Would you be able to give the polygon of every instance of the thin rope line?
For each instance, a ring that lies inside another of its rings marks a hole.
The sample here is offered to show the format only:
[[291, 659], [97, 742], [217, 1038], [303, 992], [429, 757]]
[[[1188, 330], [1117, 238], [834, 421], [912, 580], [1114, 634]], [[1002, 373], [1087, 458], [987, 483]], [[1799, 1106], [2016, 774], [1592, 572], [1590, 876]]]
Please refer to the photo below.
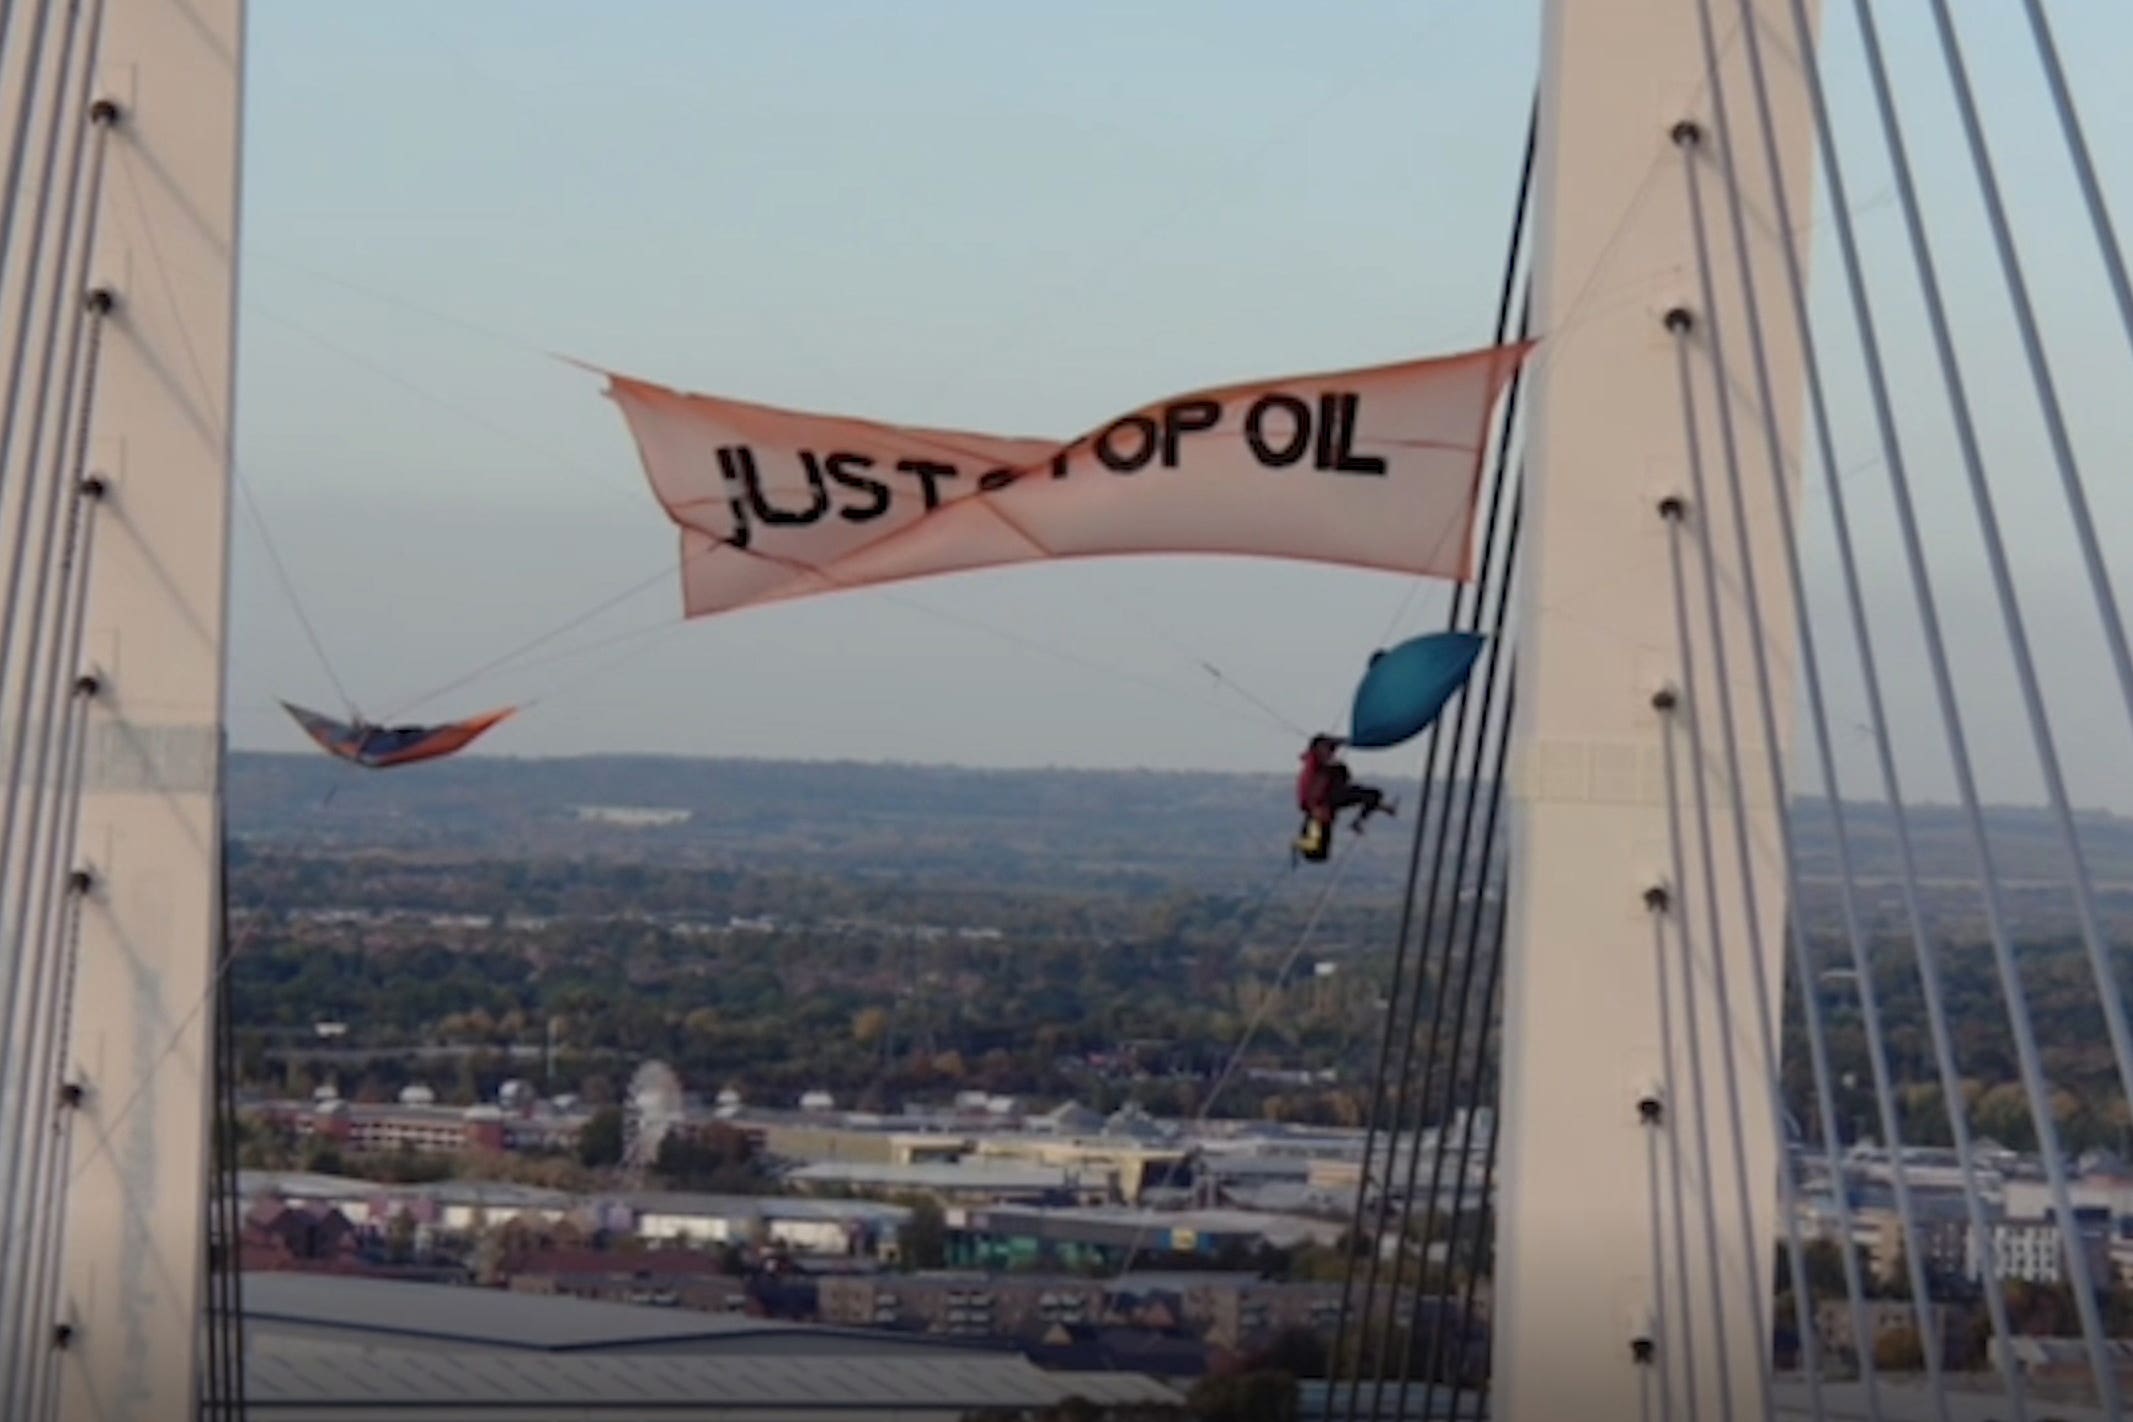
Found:
[[294, 581], [276, 545], [249, 481], [241, 470], [233, 466], [234, 479], [283, 594], [284, 601], [296, 617], [315, 657], [345, 709], [352, 716], [357, 714], [356, 704], [336, 670], [316, 627], [295, 587]]
[[[2033, 386], [2129, 720], [2133, 724], [2133, 654], [2097, 535], [2082, 479], [1981, 126], [1960, 45], [1945, 0], [1931, 0], [1936, 27], [2020, 336]], [[2128, 1023], [2122, 986], [2112, 965], [2095, 906], [2091, 882], [2026, 643], [2010, 632], [2018, 647], [2016, 656], [2061, 837], [2073, 866], [2073, 882], [2086, 946], [2122, 1088], [2133, 1103], [2133, 1026]], [[2005, 576], [1997, 526], [1988, 502], [1981, 503], [1981, 517], [1994, 523], [1987, 547], [2004, 607], [2019, 626], [2011, 580]], [[1966, 465], [1976, 456], [1966, 440]], [[1981, 464], [1975, 487], [1983, 489]]]
[[[559, 624], [537, 634], [455, 678], [403, 701], [381, 719], [392, 720], [444, 695], [456, 691], [589, 622], [601, 615], [675, 576], [676, 569], [668, 567], [635, 582]], [[682, 559], [682, 568], [714, 550], [707, 546]]]
[[[263, 917], [255, 917], [248, 922], [244, 936], [229, 952], [213, 972], [202, 993], [174, 1027], [160, 1050], [151, 1058], [130, 1092], [100, 1131], [87, 1152], [68, 1174], [67, 1185], [69, 1189], [78, 1183], [87, 1170], [109, 1152], [113, 1135], [139, 1105], [154, 1082], [161, 1067], [182, 1043], [186, 1035], [202, 1015], [222, 980], [245, 950], [259, 937], [265, 921]], [[128, 1194], [128, 1205], [135, 1203]]]
[[254, 301], [247, 303], [248, 311], [286, 329], [369, 374], [416, 395], [445, 412], [502, 439], [535, 456], [547, 468], [581, 477], [607, 494], [627, 500], [634, 509], [643, 509], [642, 490], [626, 490], [621, 480], [594, 473], [590, 466], [557, 458], [554, 447], [517, 428], [449, 398], [405, 376], [385, 364]]
[[[1267, 991], [1263, 994], [1245, 1028], [1218, 1073], [1192, 1122], [1197, 1127], [1209, 1120], [1223, 1090], [1250, 1047], [1300, 955], [1314, 934], [1327, 905], [1354, 857], [1354, 841], [1337, 856], [1296, 939], [1281, 962]], [[1126, 1279], [1145, 1242], [1149, 1227], [1144, 1217], [1130, 1240], [1121, 1265], [1113, 1279], [1114, 1285]]]
[[[1957, 1154], [1967, 1221], [1981, 1252], [1981, 1275], [1997, 1284], [1998, 1270], [1968, 1125], [1966, 1100], [1941, 988], [1937, 946], [1928, 929], [1919, 897], [1916, 856], [1893, 746], [1842, 481], [1829, 475], [1837, 464], [1832, 425], [1807, 298], [1807, 283], [1796, 246], [1786, 241], [1780, 247], [1820, 454], [1847, 604], [1871, 720], [1871, 729], [1882, 786], [1890, 805], [1902, 872], [1899, 880], [1947, 1119]], [[1830, 191], [1849, 298], [1860, 340], [1885, 468], [1897, 490], [1899, 507], [1909, 507], [1907, 478], [1853, 224], [1845, 216], [1845, 185], [1814, 47], [1814, 33], [1803, 8], [1794, 3], [1794, 30], [1824, 174]], [[1743, 25], [1766, 165], [1780, 222], [1791, 209], [1776, 145], [1775, 126], [1756, 28]], [[2013, 1334], [2002, 1291], [1990, 1284], [1983, 1291], [1994, 1334], [2002, 1342], [1997, 1362], [2015, 1422], [2026, 1418], [2025, 1390], [2010, 1344]], [[1825, 778], [1847, 885], [1851, 879], [1849, 835], [1829, 751], [1825, 748]], [[1797, 543], [1787, 540], [1787, 568], [1796, 588], [1804, 585]], [[1871, 1009], [1870, 964], [1857, 960], [1863, 1012]], [[1737, 0], [1746, 18], [1750, 0]]]
[[[571, 617], [528, 638], [462, 674], [402, 702], [381, 719], [394, 720], [442, 696], [469, 685], [518, 662], [531, 653], [674, 577], [676, 570], [669, 566], [636, 581]], [[1035, 639], [1015, 631], [944, 609], [889, 588], [875, 590], [881, 600], [951, 625], [985, 633], [1023, 649], [1142, 686], [1170, 697], [1198, 697], [1184, 688]], [[531, 665], [563, 661], [609, 645], [686, 626], [692, 619], [685, 617], [675, 622], [630, 630], [557, 653]], [[730, 545], [713, 543], [684, 554], [680, 567], [684, 577], [688, 566]], [[1263, 715], [1286, 731], [1297, 729], [1272, 706], [1258, 705]], [[1221, 674], [1211, 663], [1200, 661], [1200, 667]], [[531, 705], [544, 698], [537, 696], [524, 704]], [[1233, 682], [1231, 688], [1250, 697]]]
[[[336, 671], [332, 661], [272, 537], [264, 517], [242, 468], [232, 463], [232, 474], [244, 505], [253, 520], [286, 602], [297, 618], [313, 652], [350, 716], [356, 715], [356, 705]], [[203, 412], [215, 404], [204, 366], [176, 298], [176, 285], [152, 223], [140, 229], [177, 331]], [[130, 163], [122, 162], [120, 170], [138, 205], [142, 200], [139, 183]], [[225, 444], [228, 440], [228, 431], [218, 425], [201, 431]]]
[[[1996, 868], [1984, 828], [1966, 743], [1906, 483], [1892, 462], [1889, 469], [1906, 550], [1960, 792], [1982, 872], [1987, 918], [2035, 1129], [2050, 1183], [2097, 1392], [2113, 1422], [2123, 1413], [2088, 1264], [2072, 1209], [2070, 1188], [2023, 985], [2007, 934]], [[2055, 803], [2063, 806], [2064, 794], [2027, 651], [2020, 615], [2014, 604], [1996, 519], [1990, 516], [1990, 498], [1940, 296], [1873, 17], [1863, 0], [1854, 5], [1885, 141], [1897, 181], [1907, 233], [1935, 337], [1935, 345], [1987, 551], [2048, 785], [2056, 788]], [[2075, 844], [2077, 886], [2087, 879]]]
[[1311, 733], [1228, 675], [1216, 664], [1203, 658], [1195, 658], [1201, 668], [1208, 672], [1219, 686], [1232, 692], [1262, 712], [1269, 718], [1298, 737], [1308, 737]]
[[[1126, 668], [1085, 657], [1066, 648], [1041, 642], [1009, 629], [923, 602], [889, 589], [879, 594], [884, 600], [947, 623], [983, 632], [1020, 648], [1127, 681], [1172, 697], [1189, 696], [1198, 701], [1200, 696], [1180, 687], [1143, 676]], [[1258, 708], [1267, 720], [1287, 733], [1306, 734], [1271, 707], [1259, 704]], [[1226, 711], [1242, 711], [1217, 700], [1208, 700], [1203, 704]]]
[[[1520, 291], [1516, 280], [1520, 255], [1528, 234], [1538, 137], [1539, 97], [1537, 93], [1529, 109], [1528, 130], [1514, 205], [1514, 213], [1494, 325], [1494, 344], [1502, 346], [1511, 327], [1512, 302]], [[1498, 451], [1509, 443], [1515, 424], [1523, 366], [1513, 373], [1498, 430]], [[1406, 592], [1378, 640], [1382, 646], [1391, 638], [1421, 588], [1421, 579], [1411, 580]], [[1529, 336], [1530, 277], [1516, 326], [1521, 340]]]

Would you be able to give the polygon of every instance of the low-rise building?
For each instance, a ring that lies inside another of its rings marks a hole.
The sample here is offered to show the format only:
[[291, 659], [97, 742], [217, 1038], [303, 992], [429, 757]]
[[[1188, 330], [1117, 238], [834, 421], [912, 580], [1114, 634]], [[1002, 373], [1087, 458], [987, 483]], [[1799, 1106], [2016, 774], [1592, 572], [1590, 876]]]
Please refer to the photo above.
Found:
[[503, 1268], [510, 1289], [520, 1293], [554, 1295], [616, 1303], [688, 1308], [702, 1311], [731, 1313], [748, 1312], [748, 1280], [725, 1272], [718, 1254], [683, 1249], [616, 1251], [569, 1249], [537, 1251], [512, 1257]]
[[[2056, 1212], [2037, 1217], [2001, 1219], [1989, 1225], [1994, 1269], [2001, 1279], [2054, 1285], [2067, 1279], [2065, 1244]], [[2111, 1212], [2104, 1206], [2076, 1206], [2073, 1215], [2090, 1278], [2102, 1284], [2113, 1276]], [[1973, 1233], [1966, 1256], [1965, 1276], [1976, 1281], [1984, 1276], [1984, 1252]]]
[[1062, 1208], [1001, 1207], [981, 1209], [950, 1208], [946, 1213], [949, 1262], [956, 1267], [991, 1269], [1118, 1269], [1132, 1259], [1154, 1261], [1169, 1253], [1215, 1259], [1231, 1254], [1248, 1256], [1264, 1248], [1291, 1249], [1302, 1244], [1337, 1244], [1343, 1226], [1333, 1222], [1228, 1209], [1161, 1211], [1120, 1208]]
[[763, 1154], [781, 1160], [803, 1163], [836, 1162], [907, 1165], [958, 1160], [970, 1149], [971, 1137], [958, 1133], [901, 1130], [855, 1122], [850, 1118], [831, 1120], [795, 1114], [750, 1113], [729, 1122], [746, 1133]]
[[617, 1202], [629, 1211], [635, 1236], [647, 1241], [703, 1245], [744, 1244], [781, 1245], [796, 1252], [867, 1257], [891, 1251], [910, 1212], [904, 1207], [868, 1201], [651, 1192], [629, 1195]]
[[1101, 1202], [1107, 1192], [1103, 1187], [1084, 1188], [1076, 1177], [1063, 1168], [1010, 1162], [957, 1161], [902, 1164], [825, 1161], [803, 1166], [787, 1174], [785, 1184], [800, 1192], [810, 1194], [839, 1191], [878, 1196], [913, 1194], [928, 1196], [945, 1204], [1064, 1204]]
[[337, 1206], [321, 1203], [292, 1204], [269, 1198], [254, 1199], [243, 1213], [240, 1236], [241, 1267], [248, 1270], [299, 1269], [321, 1271], [356, 1268], [359, 1264], [360, 1230]]
[[903, 1328], [955, 1337], [994, 1337], [1034, 1340], [1052, 1325], [1092, 1323], [1103, 1318], [1107, 1287], [1101, 1280], [956, 1272], [822, 1279], [817, 1284], [818, 1307], [823, 1322], [859, 1326]]
[[1019, 1162], [1063, 1170], [1085, 1186], [1101, 1186], [1109, 1199], [1128, 1204], [1138, 1203], [1149, 1189], [1188, 1189], [1196, 1179], [1193, 1153], [1185, 1145], [1109, 1136], [1062, 1137], [1046, 1134], [1004, 1133], [977, 1137], [970, 1147], [969, 1158], [982, 1162]]

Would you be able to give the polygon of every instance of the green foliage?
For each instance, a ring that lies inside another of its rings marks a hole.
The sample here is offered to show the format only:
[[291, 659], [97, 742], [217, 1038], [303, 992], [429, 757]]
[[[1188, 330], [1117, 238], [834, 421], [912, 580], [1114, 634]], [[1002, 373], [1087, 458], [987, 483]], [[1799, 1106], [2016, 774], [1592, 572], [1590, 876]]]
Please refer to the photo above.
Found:
[[[1266, 999], [1255, 1062], [1342, 1075], [1317, 1085], [1231, 1078], [1225, 1109], [1302, 1121], [1360, 1123], [1366, 1102], [1353, 1068], [1372, 1027], [1380, 953], [1327, 983], [1299, 975], [1277, 990], [1273, 978], [1311, 905], [1301, 892], [1260, 903], [1220, 890], [1151, 900], [1111, 891], [1072, 895], [830, 880], [791, 872], [711, 873], [595, 863], [410, 862], [367, 854], [332, 858], [257, 850], [240, 878], [263, 927], [233, 971], [238, 1019], [257, 1068], [309, 1084], [310, 1022], [330, 1016], [357, 1025], [345, 1048], [375, 1051], [361, 1066], [365, 1094], [381, 1098], [418, 1079], [456, 1100], [487, 1098], [556, 1032], [555, 1082], [599, 1106], [645, 1057], [662, 1058], [699, 1090], [738, 1081], [753, 1100], [774, 1102], [819, 1085], [880, 1108], [963, 1089], [1114, 1104], [1128, 1095], [1156, 1112], [1194, 1113], [1232, 1044]], [[1382, 937], [1383, 904], [1344, 896], [1329, 905], [1318, 930], [1327, 941], [1367, 945]], [[361, 922], [291, 918], [301, 884], [311, 906], [389, 904], [401, 916]], [[528, 920], [518, 895], [547, 884], [585, 916]], [[770, 932], [726, 931], [728, 918], [770, 912], [790, 917]]]
[[699, 1132], [673, 1133], [662, 1139], [653, 1166], [662, 1183], [674, 1189], [740, 1194], [762, 1193], [770, 1184], [755, 1166], [753, 1146], [743, 1132], [721, 1123]]
[[451, 1178], [455, 1173], [455, 1161], [449, 1156], [417, 1152], [403, 1143], [397, 1150], [356, 1161], [365, 1177], [390, 1183], [407, 1184], [427, 1183]]
[[[1835, 1241], [1819, 1238], [1804, 1242], [1802, 1251], [1811, 1299], [1847, 1298], [1848, 1290], [1842, 1249]], [[1777, 1248], [1776, 1288], [1781, 1294], [1792, 1289], [1791, 1255], [1788, 1246], [1780, 1244]], [[1872, 1279], [1863, 1250], [1857, 1251], [1858, 1265], [1863, 1280]]]
[[306, 1172], [330, 1175], [346, 1174], [346, 1165], [340, 1149], [330, 1141], [320, 1137], [312, 1137], [305, 1142], [299, 1157], [299, 1169]]
[[606, 1106], [593, 1112], [580, 1132], [578, 1150], [579, 1161], [588, 1168], [610, 1167], [621, 1163], [625, 1147], [625, 1117], [620, 1107]]
[[[1285, 1080], [1238, 1072], [1225, 1089], [1223, 1112], [1352, 1127], [1364, 1119], [1397, 856], [1372, 849], [1328, 907], [1314, 941], [1341, 971], [1272, 981], [1311, 904], [1306, 877], [1260, 901], [1261, 869], [1289, 831], [1280, 778], [1084, 775], [639, 760], [500, 765], [453, 761], [335, 808], [330, 839], [316, 821], [328, 766], [297, 759], [239, 757], [231, 890], [248, 939], [232, 973], [245, 1083], [296, 1097], [345, 1069], [369, 1100], [421, 1079], [449, 1098], [486, 1098], [546, 1045], [549, 1019], [562, 1020], [553, 1087], [604, 1105], [640, 1061], [658, 1056], [700, 1091], [733, 1082], [767, 1105], [819, 1085], [883, 1110], [965, 1088], [1192, 1115], [1244, 1022], [1261, 1021], [1250, 1066], [1281, 1068]], [[2018, 1078], [1959, 817], [1914, 806], [1928, 931], [1939, 953], [1969, 1120], [1978, 1133], [2024, 1149], [2036, 1138]], [[2019, 951], [2063, 1144], [2133, 1151], [2133, 1115], [2121, 1097], [2079, 933], [2050, 895], [2024, 904]], [[1905, 918], [1880, 889], [1860, 903], [1906, 1141], [1944, 1145], [1951, 1138]], [[1841, 1139], [1882, 1135], [1857, 996], [1834, 979], [1822, 986]], [[1820, 959], [1848, 959], [1825, 813], [1796, 809], [1808, 892], [1795, 910]], [[1992, 829], [2008, 876], [2057, 874], [2051, 827], [2020, 811], [1994, 811]], [[691, 810], [674, 832], [613, 834], [578, 824], [563, 806], [632, 801]], [[1853, 865], [1880, 884], [1899, 868], [1886, 813], [1850, 807]], [[1789, 978], [1784, 1092], [1812, 1138], [1822, 1131]], [[2083, 819], [2084, 841], [2100, 878], [2133, 874], [2133, 823]], [[319, 1057], [309, 1030], [321, 1018], [350, 1022], [353, 1059]], [[2104, 901], [2106, 938], [2133, 943], [2133, 901]], [[375, 917], [354, 921], [314, 912], [353, 907]], [[249, 1160], [274, 1158], [266, 1142], [245, 1143]], [[769, 914], [771, 932], [730, 927]]]
[[1874, 1362], [1877, 1369], [1890, 1372], [1911, 1372], [1923, 1370], [1925, 1363], [1923, 1343], [1915, 1328], [1905, 1326], [1883, 1330], [1874, 1342]]

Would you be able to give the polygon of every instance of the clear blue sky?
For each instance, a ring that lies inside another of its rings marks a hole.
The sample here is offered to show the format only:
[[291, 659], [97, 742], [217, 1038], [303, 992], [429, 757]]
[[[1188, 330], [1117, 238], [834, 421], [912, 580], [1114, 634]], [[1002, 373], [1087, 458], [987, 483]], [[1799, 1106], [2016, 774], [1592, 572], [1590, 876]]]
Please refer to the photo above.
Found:
[[[259, 0], [251, 8], [238, 461], [342, 678], [379, 715], [645, 580], [652, 584], [527, 661], [418, 708], [443, 715], [530, 696], [540, 703], [492, 738], [499, 753], [621, 750], [1029, 764], [1288, 768], [1295, 739], [1198, 668], [1206, 659], [1299, 722], [1332, 722], [1370, 649], [1441, 618], [1443, 590], [1388, 577], [1261, 563], [1132, 560], [964, 577], [676, 626], [672, 539], [596, 381], [549, 352], [679, 385], [809, 408], [1030, 433], [1065, 433], [1153, 395], [1230, 378], [1399, 358], [1486, 340], [1536, 63], [1537, 3], [808, 4], [490, 0], [338, 6]], [[1999, 406], [1986, 422], [2045, 649], [2087, 797], [2133, 807], [2133, 739], [2104, 680], [2034, 424], [2013, 398], [2025, 389], [1919, 5], [1887, 15], [1976, 370]], [[2012, 3], [1959, 5], [2079, 423], [2099, 510], [2123, 549], [2133, 364], [2107, 310]], [[238, 745], [293, 747], [272, 698], [336, 702], [240, 511], [231, 720]], [[2133, 47], [2128, 16], [2094, 3], [2054, 7], [2106, 174], [2133, 173], [2133, 107], [2113, 59]], [[1880, 164], [1859, 144], [1852, 180], [1909, 368], [1922, 463], [1946, 446]], [[2025, 795], [2029, 765], [1994, 639], [1965, 642], [1992, 793]], [[1931, 502], [1957, 625], [1990, 628], [1957, 484]], [[1877, 469], [1854, 474], [1877, 582], [1900, 607], [1895, 546]], [[1839, 102], [1861, 114], [1852, 30], [1840, 17], [1829, 31]], [[669, 630], [555, 662], [538, 657], [661, 624]], [[1930, 713], [1915, 666], [1898, 677], [1905, 715]], [[1872, 453], [1863, 411], [1846, 405], [1849, 459]], [[1809, 554], [1828, 570], [1819, 502], [1810, 506]], [[1949, 783], [1924, 754], [1914, 774], [1928, 794]]]

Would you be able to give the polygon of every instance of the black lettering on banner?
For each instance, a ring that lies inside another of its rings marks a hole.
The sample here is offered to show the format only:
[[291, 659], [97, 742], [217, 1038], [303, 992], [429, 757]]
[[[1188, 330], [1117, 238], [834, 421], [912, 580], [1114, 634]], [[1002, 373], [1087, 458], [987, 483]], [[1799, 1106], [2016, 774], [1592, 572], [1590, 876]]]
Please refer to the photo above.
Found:
[[735, 447], [721, 446], [715, 451], [726, 492], [733, 528], [726, 541], [737, 548], [746, 550], [751, 543], [752, 527], [748, 518], [741, 478], [734, 460]]
[[764, 491], [753, 451], [747, 445], [734, 448], [733, 458], [747, 489], [749, 504], [758, 519], [768, 526], [806, 526], [818, 521], [829, 509], [829, 496], [819, 467], [812, 452], [803, 452], [801, 458], [806, 472], [811, 500], [806, 510], [783, 510], [770, 503]]
[[890, 507], [892, 496], [889, 486], [878, 480], [853, 471], [874, 467], [872, 457], [849, 452], [831, 452], [824, 461], [828, 478], [842, 487], [867, 495], [869, 502], [863, 505], [844, 504], [838, 511], [841, 518], [856, 523], [869, 522], [885, 514]]
[[1017, 477], [1016, 471], [1010, 468], [998, 468], [981, 475], [978, 481], [978, 488], [981, 493], [988, 493], [1003, 489], [1014, 483]]
[[1177, 468], [1179, 463], [1179, 443], [1182, 435], [1213, 429], [1219, 422], [1222, 410], [1219, 402], [1208, 399], [1191, 399], [1172, 403], [1164, 408], [1162, 418], [1162, 465], [1167, 468]]
[[[1156, 454], [1159, 441], [1156, 422], [1146, 415], [1130, 415], [1112, 423], [1098, 434], [1095, 444], [1096, 457], [1105, 467], [1115, 473], [1135, 473], [1149, 464]], [[1140, 447], [1129, 456], [1118, 452], [1113, 446], [1114, 436], [1123, 429], [1135, 430], [1140, 438]]]
[[937, 509], [941, 501], [938, 489], [939, 481], [960, 477], [956, 466], [936, 461], [915, 459], [904, 459], [897, 462], [896, 469], [900, 472], [912, 475], [921, 480], [925, 507], [929, 511]]
[[[1269, 468], [1284, 468], [1301, 461], [1311, 445], [1312, 417], [1310, 404], [1299, 397], [1272, 391], [1258, 398], [1247, 410], [1244, 425], [1246, 439], [1256, 458]], [[1287, 444], [1280, 446], [1271, 444], [1266, 426], [1268, 413], [1281, 411], [1288, 417]]]
[[1318, 399], [1318, 414], [1313, 464], [1317, 470], [1326, 471], [1333, 468], [1335, 457], [1334, 450], [1337, 433], [1337, 398], [1329, 392], [1321, 392]]
[[1383, 456], [1354, 454], [1353, 447], [1359, 422], [1360, 396], [1350, 391], [1322, 397], [1336, 417], [1325, 422], [1336, 427], [1332, 468], [1337, 472], [1382, 477], [1387, 474], [1387, 461]]

